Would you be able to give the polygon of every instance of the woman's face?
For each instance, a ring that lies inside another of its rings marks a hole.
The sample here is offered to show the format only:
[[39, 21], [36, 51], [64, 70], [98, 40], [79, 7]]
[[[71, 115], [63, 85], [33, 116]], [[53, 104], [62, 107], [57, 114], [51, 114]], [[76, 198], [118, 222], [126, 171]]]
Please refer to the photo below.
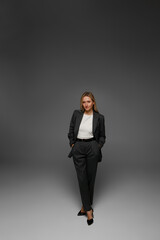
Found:
[[94, 103], [90, 97], [86, 96], [84, 98], [83, 96], [82, 104], [86, 112], [89, 112], [93, 107]]

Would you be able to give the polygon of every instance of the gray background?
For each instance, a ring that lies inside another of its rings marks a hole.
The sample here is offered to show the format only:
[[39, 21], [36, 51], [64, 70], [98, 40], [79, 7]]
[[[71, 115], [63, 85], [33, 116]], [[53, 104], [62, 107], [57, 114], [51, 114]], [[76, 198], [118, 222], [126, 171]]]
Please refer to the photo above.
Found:
[[[160, 208], [160, 179], [159, 175], [160, 169], [160, 142], [159, 129], [160, 115], [159, 111], [160, 107], [159, 59], [160, 47], [159, 13], [160, 7], [156, 1], [47, 1], [41, 2], [33, 1], [1, 1], [0, 6], [1, 15], [0, 30], [0, 105], [1, 109], [0, 128], [1, 151], [0, 156], [0, 186], [1, 190], [0, 209], [0, 235], [3, 240], [32, 239], [62, 239], [66, 238], [71, 239], [96, 239], [101, 235], [104, 240], [104, 235], [109, 239], [132, 239], [136, 240], [149, 239], [159, 240]], [[96, 99], [98, 110], [105, 116], [106, 134], [106, 143], [102, 149], [103, 160], [98, 166], [97, 176], [95, 186], [95, 198], [93, 207], [95, 212], [95, 223], [91, 226], [87, 226], [85, 217], [76, 217], [77, 213], [81, 207], [81, 202], [76, 175], [72, 160], [66, 157], [70, 150], [68, 138], [69, 124], [74, 109], [79, 109], [81, 94], [85, 91], [92, 91]]]

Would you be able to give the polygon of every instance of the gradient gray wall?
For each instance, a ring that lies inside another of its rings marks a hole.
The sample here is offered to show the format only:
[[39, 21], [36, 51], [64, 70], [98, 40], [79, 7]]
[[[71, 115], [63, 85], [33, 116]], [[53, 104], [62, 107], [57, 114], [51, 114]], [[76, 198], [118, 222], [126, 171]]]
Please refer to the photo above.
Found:
[[[114, 171], [118, 172], [123, 169], [124, 173], [132, 170], [145, 171], [159, 174], [160, 144], [160, 111], [160, 83], [159, 64], [160, 44], [159, 15], [160, 5], [155, 1], [73, 1], [33, 1], [1, 1], [0, 46], [0, 103], [1, 113], [0, 124], [1, 154], [0, 158], [1, 166], [1, 176], [6, 180], [8, 168], [11, 174], [13, 169], [26, 166], [30, 168], [42, 166], [46, 168], [51, 168], [55, 180], [63, 177], [67, 170], [71, 174], [70, 183], [73, 177], [72, 160], [66, 157], [70, 151], [69, 142], [67, 136], [71, 117], [74, 109], [79, 109], [80, 97], [85, 90], [92, 91], [96, 99], [99, 112], [105, 116], [106, 132], [106, 143], [102, 150], [103, 158], [100, 164], [103, 178], [106, 172]], [[6, 186], [2, 184], [4, 191]]]
[[[77, 1], [68, 2], [46, 1], [40, 4], [39, 1], [16, 2], [6, 1], [1, 4], [1, 69], [0, 73], [1, 83], [1, 143], [2, 151], [1, 162], [43, 162], [52, 161], [59, 156], [59, 150], [67, 155], [66, 151], [69, 150], [66, 136], [71, 115], [74, 109], [79, 107], [79, 100], [82, 93], [86, 90], [91, 90], [95, 96], [99, 111], [105, 115], [106, 121], [107, 144], [104, 148], [109, 162], [112, 157], [112, 162], [121, 156], [123, 161], [154, 165], [159, 162], [159, 124], [160, 120], [159, 107], [160, 102], [159, 91], [159, 45], [160, 37], [159, 33], [158, 16], [159, 9], [156, 2], [152, 3], [148, 1], [142, 3], [117, 1]], [[59, 160], [63, 162], [64, 158]]]

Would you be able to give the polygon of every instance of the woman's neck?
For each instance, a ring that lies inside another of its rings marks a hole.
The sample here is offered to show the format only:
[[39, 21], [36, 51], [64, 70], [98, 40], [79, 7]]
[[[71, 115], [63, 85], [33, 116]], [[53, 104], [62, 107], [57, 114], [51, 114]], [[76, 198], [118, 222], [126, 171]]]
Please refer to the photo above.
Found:
[[84, 113], [87, 115], [92, 115], [93, 114], [93, 110], [91, 108], [91, 110], [87, 112], [85, 111]]

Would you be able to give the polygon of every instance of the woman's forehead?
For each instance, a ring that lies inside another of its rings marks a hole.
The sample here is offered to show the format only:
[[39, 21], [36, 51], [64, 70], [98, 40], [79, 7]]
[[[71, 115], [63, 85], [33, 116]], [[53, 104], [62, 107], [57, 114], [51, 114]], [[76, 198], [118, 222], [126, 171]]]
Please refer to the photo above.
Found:
[[92, 99], [88, 96], [84, 96], [83, 99], [83, 101], [91, 100]]

